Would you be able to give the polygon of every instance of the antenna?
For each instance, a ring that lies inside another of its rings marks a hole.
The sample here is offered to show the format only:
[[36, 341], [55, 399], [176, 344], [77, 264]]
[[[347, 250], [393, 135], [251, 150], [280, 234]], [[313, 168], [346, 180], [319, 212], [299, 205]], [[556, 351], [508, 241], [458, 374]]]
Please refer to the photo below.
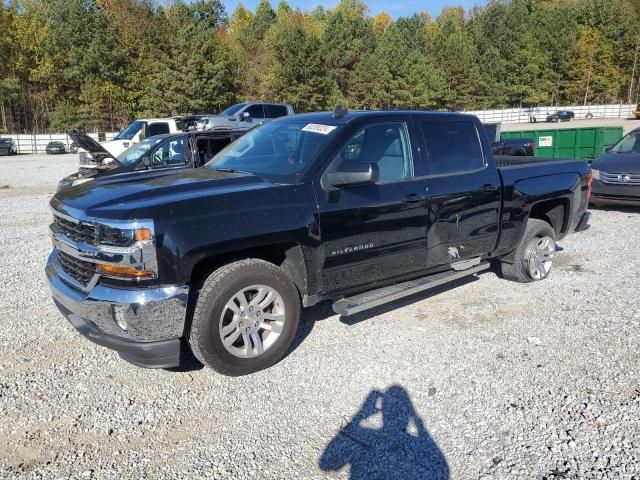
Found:
[[344, 106], [338, 105], [334, 108], [332, 115], [333, 118], [336, 119], [341, 118], [348, 113], [348, 110], [343, 107]]

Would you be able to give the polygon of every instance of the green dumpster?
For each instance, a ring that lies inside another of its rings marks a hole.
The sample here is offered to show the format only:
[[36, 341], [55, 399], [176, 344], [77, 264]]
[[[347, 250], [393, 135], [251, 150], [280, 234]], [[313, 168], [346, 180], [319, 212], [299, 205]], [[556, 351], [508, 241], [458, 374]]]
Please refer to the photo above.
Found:
[[533, 138], [535, 143], [535, 157], [567, 158], [594, 159], [604, 152], [606, 148], [616, 143], [623, 135], [623, 127], [585, 127], [583, 128], [555, 129], [546, 129], [523, 131], [501, 132], [501, 139], [526, 138]]

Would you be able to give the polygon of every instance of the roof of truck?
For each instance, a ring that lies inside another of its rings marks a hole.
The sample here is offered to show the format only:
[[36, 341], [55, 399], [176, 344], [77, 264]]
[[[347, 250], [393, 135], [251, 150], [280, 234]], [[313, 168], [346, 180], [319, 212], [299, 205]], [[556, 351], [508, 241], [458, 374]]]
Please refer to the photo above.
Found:
[[477, 118], [469, 114], [454, 112], [424, 111], [416, 110], [367, 110], [365, 111], [348, 111], [334, 116], [334, 112], [320, 112], [296, 114], [295, 115], [281, 118], [296, 119], [312, 122], [328, 122], [333, 124], [346, 123], [357, 118], [387, 116], [391, 117], [395, 116], [414, 115], [437, 117], [460, 117]]

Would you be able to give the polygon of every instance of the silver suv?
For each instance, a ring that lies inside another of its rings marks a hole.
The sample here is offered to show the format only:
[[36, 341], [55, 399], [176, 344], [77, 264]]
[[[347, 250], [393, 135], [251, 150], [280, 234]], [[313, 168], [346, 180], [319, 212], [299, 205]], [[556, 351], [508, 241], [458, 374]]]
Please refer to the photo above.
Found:
[[204, 115], [199, 118], [197, 126], [199, 130], [243, 130], [252, 128], [259, 124], [267, 122], [272, 119], [294, 114], [293, 107], [288, 104], [257, 102], [237, 103], [218, 114], [209, 116]]

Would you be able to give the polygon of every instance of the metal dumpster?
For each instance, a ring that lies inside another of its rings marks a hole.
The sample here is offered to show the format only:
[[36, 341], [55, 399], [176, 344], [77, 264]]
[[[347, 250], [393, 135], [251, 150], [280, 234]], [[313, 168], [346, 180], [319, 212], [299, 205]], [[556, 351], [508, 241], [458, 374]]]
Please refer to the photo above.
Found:
[[623, 127], [585, 127], [581, 128], [549, 129], [502, 132], [501, 139], [526, 138], [533, 138], [535, 143], [535, 157], [594, 159], [604, 152], [606, 148], [616, 143], [623, 135]]

